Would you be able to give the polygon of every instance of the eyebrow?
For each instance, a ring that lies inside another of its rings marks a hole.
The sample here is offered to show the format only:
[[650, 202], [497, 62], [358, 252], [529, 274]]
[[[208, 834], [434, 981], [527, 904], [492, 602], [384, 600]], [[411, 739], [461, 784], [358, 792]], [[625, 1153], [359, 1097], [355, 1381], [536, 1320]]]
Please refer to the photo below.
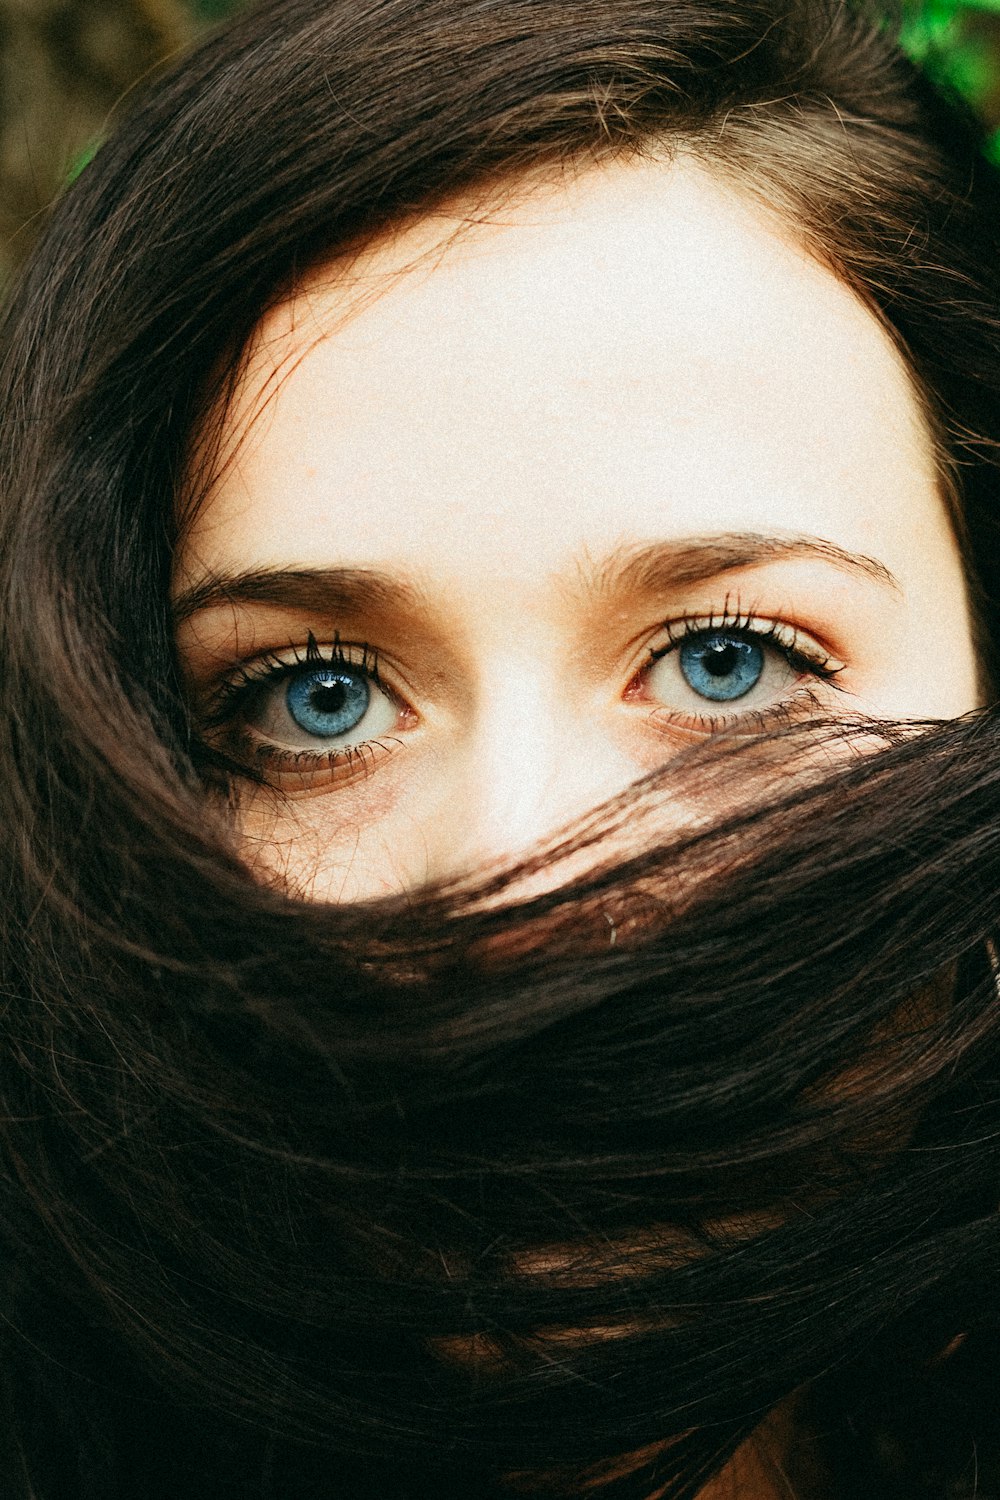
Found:
[[[816, 560], [902, 593], [899, 582], [882, 561], [849, 551], [815, 536], [727, 533], [618, 551], [597, 566], [586, 555], [576, 559], [582, 592], [592, 595], [661, 594], [737, 570], [787, 560]], [[179, 594], [172, 607], [176, 625], [205, 610], [222, 606], [257, 604], [336, 613], [428, 611], [431, 599], [416, 583], [374, 569], [338, 566], [319, 568], [268, 567], [232, 572], [211, 572]]]
[[373, 569], [335, 566], [319, 568], [264, 568], [230, 572], [209, 572], [197, 583], [179, 594], [173, 604], [173, 620], [178, 624], [205, 610], [229, 605], [256, 604], [340, 613], [358, 612], [363, 609], [383, 611], [420, 609], [428, 602], [425, 593], [414, 584]]
[[621, 549], [601, 565], [580, 562], [583, 585], [590, 593], [625, 592], [648, 593], [676, 589], [737, 570], [788, 560], [817, 560], [832, 565], [840, 571], [869, 579], [902, 594], [900, 583], [884, 563], [865, 554], [853, 553], [821, 537], [797, 534], [770, 534], [734, 532], [689, 539], [680, 543]]

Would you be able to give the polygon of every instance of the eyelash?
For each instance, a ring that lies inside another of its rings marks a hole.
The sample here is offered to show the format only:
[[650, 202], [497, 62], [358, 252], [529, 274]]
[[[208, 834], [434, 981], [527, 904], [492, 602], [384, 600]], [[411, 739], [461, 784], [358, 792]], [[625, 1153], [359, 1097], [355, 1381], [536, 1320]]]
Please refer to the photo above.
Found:
[[[728, 596], [721, 612], [707, 614], [689, 613], [664, 625], [668, 637], [667, 644], [650, 649], [643, 667], [644, 672], [669, 655], [680, 650], [685, 643], [714, 632], [725, 632], [777, 650], [795, 671], [829, 684], [845, 667], [817, 646], [807, 649], [803, 646], [801, 633], [793, 626], [760, 617], [752, 610], [744, 611], [738, 601], [732, 606]], [[699, 730], [711, 733], [728, 728], [738, 721], [751, 730], [762, 732], [792, 720], [797, 705], [820, 708], [821, 704], [815, 693], [807, 691], [798, 695], [795, 703], [789, 699], [761, 710], [751, 710], [733, 714], [684, 716], [689, 724], [693, 722]]]
[[[235, 726], [244, 718], [256, 698], [292, 677], [304, 667], [349, 667], [366, 675], [383, 691], [393, 697], [380, 678], [378, 651], [367, 643], [344, 648], [336, 631], [329, 649], [320, 648], [312, 630], [307, 635], [305, 653], [293, 641], [288, 648], [292, 661], [274, 651], [265, 652], [248, 664], [240, 664], [232, 676], [218, 684], [203, 720], [205, 731]], [[253, 757], [257, 766], [307, 770], [322, 768], [344, 772], [363, 767], [381, 741], [369, 740], [359, 745], [323, 751], [293, 750], [259, 741], [253, 742]], [[243, 774], [252, 773], [251, 767], [241, 760], [238, 768]], [[244, 742], [250, 742], [244, 731]]]
[[[308, 633], [304, 654], [294, 642], [287, 647], [291, 659], [274, 651], [265, 652], [248, 664], [240, 664], [230, 677], [218, 684], [202, 721], [206, 731], [237, 726], [245, 717], [256, 699], [306, 667], [349, 667], [364, 674], [391, 698], [395, 695], [381, 682], [378, 651], [368, 644], [344, 647], [337, 632], [329, 649], [320, 648], [313, 632]], [[664, 625], [668, 638], [666, 644], [650, 649], [641, 669], [643, 673], [688, 642], [713, 632], [727, 632], [778, 651], [796, 672], [830, 683], [844, 668], [817, 648], [806, 650], [795, 627], [758, 617], [754, 612], [731, 606], [728, 597], [721, 612], [708, 614], [686, 614]], [[253, 760], [257, 766], [307, 770], [325, 768], [346, 773], [370, 763], [375, 747], [388, 748], [376, 738], [355, 746], [322, 751], [294, 750], [253, 740]], [[793, 711], [791, 699], [765, 708], [729, 715], [684, 715], [685, 720], [706, 732], [720, 731], [738, 720], [761, 732], [789, 719]], [[798, 700], [818, 707], [816, 695], [805, 692]], [[245, 760], [239, 762], [242, 774], [254, 774]], [[244, 747], [252, 742], [244, 729]]]

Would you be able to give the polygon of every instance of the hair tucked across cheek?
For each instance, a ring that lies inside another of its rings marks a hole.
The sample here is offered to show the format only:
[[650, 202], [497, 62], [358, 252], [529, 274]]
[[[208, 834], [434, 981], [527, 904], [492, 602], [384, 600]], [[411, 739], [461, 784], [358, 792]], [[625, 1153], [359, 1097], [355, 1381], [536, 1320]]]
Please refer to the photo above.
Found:
[[[921, 1114], [910, 1093], [927, 1043], [945, 1020], [955, 992], [955, 967], [916, 992], [874, 1029], [860, 1054], [845, 1070], [801, 1091], [805, 1110], [839, 1110], [852, 1099], [863, 1104], [861, 1120], [855, 1130], [814, 1149], [809, 1176], [799, 1163], [792, 1181], [783, 1182], [779, 1171], [758, 1206], [742, 1202], [737, 1210], [714, 1218], [698, 1216], [696, 1205], [687, 1205], [683, 1223], [669, 1222], [669, 1192], [664, 1193], [662, 1222], [636, 1226], [635, 1232], [528, 1246], [508, 1250], [496, 1270], [513, 1285], [529, 1282], [564, 1290], [626, 1284], [633, 1299], [641, 1304], [643, 1280], [680, 1269], [722, 1249], [731, 1252], [781, 1228], [794, 1218], [812, 1217], [861, 1189], [867, 1190], [880, 1172], [910, 1145]], [[657, 1307], [623, 1322], [541, 1327], [510, 1338], [487, 1332], [437, 1339], [432, 1345], [441, 1357], [463, 1367], [511, 1369], [526, 1357], [552, 1358], [562, 1350], [677, 1326], [677, 1318]]]
[[[411, 893], [414, 899], [458, 897], [477, 886], [484, 908], [591, 876], [595, 870], [630, 872], [651, 848], [665, 840], [710, 835], [712, 853], [705, 859], [692, 850], [684, 862], [628, 884], [624, 895], [586, 908], [577, 899], [557, 904], [546, 921], [520, 923], [512, 915], [486, 941], [489, 954], [500, 961], [525, 955], [537, 943], [548, 945], [566, 925], [567, 940], [581, 951], [629, 943], [681, 911], [704, 882], [717, 881], [749, 854], [716, 838], [715, 831], [728, 817], [739, 823], [756, 807], [818, 783], [836, 771], [907, 737], [924, 726], [870, 722], [858, 714], [816, 719], [767, 734], [734, 728], [692, 738], [658, 768], [530, 851], [487, 868], [410, 885], [405, 877], [406, 853], [379, 821], [393, 798], [376, 789], [360, 803], [321, 785], [307, 797], [248, 777], [245, 768], [212, 754], [206, 769], [208, 793], [228, 822], [235, 849], [256, 880], [295, 899], [348, 904]], [[420, 824], [405, 825], [410, 843], [420, 847]]]
[[[518, 1301], [517, 1287], [545, 1285], [563, 1291], [604, 1289], [610, 1307], [620, 1309], [617, 1322], [606, 1314], [577, 1322], [548, 1323], [507, 1331], [493, 1324], [488, 1330], [429, 1339], [431, 1355], [478, 1387], [541, 1374], [552, 1365], [599, 1348], [617, 1350], [620, 1362], [629, 1360], [635, 1340], [664, 1340], [663, 1358], [670, 1362], [670, 1333], [697, 1325], [697, 1312], [672, 1306], [662, 1293], [662, 1276], [718, 1255], [748, 1255], [763, 1248], [762, 1266], [771, 1260], [764, 1244], [792, 1221], [813, 1222], [860, 1191], [870, 1193], [881, 1171], [909, 1146], [919, 1122], [919, 1109], [894, 1102], [901, 1076], [911, 1067], [911, 1050], [944, 1017], [954, 992], [955, 974], [939, 976], [874, 1030], [866, 1053], [839, 1076], [806, 1093], [813, 1106], [841, 1103], [850, 1096], [866, 1099], [865, 1124], [858, 1134], [814, 1155], [812, 1189], [803, 1185], [800, 1167], [786, 1193], [774, 1182], [770, 1205], [691, 1224], [670, 1224], [667, 1204], [664, 1222], [650, 1226], [647, 1220], [631, 1234], [603, 1235], [511, 1250], [501, 1269]], [[798, 1388], [782, 1399], [733, 1451], [718, 1475], [697, 1491], [701, 1500], [738, 1493], [771, 1494], [777, 1479], [805, 1486], [805, 1493], [826, 1493], [829, 1479], [820, 1453], [800, 1413], [804, 1389]], [[698, 1437], [693, 1427], [591, 1464], [540, 1465], [505, 1473], [504, 1484], [513, 1493], [569, 1497], [598, 1494], [632, 1478], [638, 1485], [635, 1495], [662, 1495], [673, 1454]], [[945, 1357], [965, 1336], [951, 1327], [931, 1352], [931, 1361]], [[873, 1101], [884, 1094], [882, 1109]]]
[[[919, 1125], [927, 1086], [940, 1070], [939, 1043], [956, 991], [957, 965], [943, 967], [847, 1042], [832, 1062], [829, 1043], [810, 1048], [807, 1036], [789, 1062], [781, 1104], [786, 1138], [807, 1123], [805, 1145], [778, 1139], [769, 1155], [758, 1106], [755, 1125], [741, 1126], [742, 1087], [753, 1109], [753, 1063], [742, 1078], [726, 1079], [723, 1067], [711, 1081], [732, 1129], [717, 1142], [716, 1158], [707, 1169], [692, 1149], [692, 1171], [675, 1204], [668, 1175], [659, 1194], [645, 1193], [634, 1228], [589, 1231], [584, 1221], [576, 1238], [513, 1242], [492, 1264], [496, 1287], [508, 1286], [514, 1304], [526, 1288], [566, 1293], [604, 1289], [609, 1305], [597, 1316], [575, 1322], [546, 1320], [505, 1330], [494, 1320], [479, 1331], [433, 1337], [428, 1346], [443, 1364], [477, 1382], [514, 1376], [601, 1345], [618, 1344], [627, 1359], [629, 1341], [672, 1332], [690, 1321], [661, 1297], [660, 1279], [720, 1255], [750, 1254], [790, 1225], [815, 1223], [860, 1195], [877, 1194], [879, 1177], [908, 1151]], [[679, 884], [658, 877], [582, 901], [573, 908], [492, 932], [476, 956], [515, 972], [522, 960], [560, 943], [598, 954], [634, 955], [638, 966], [658, 930], [697, 906], [700, 884], [724, 880], [760, 850], [712, 835]], [[762, 745], [760, 757], [743, 746], [721, 750], [722, 758], [767, 782], [774, 745]], [[778, 1054], [796, 1031], [807, 1033], [813, 1013], [807, 1008], [798, 1021], [786, 1021], [789, 1037], [773, 1033], [765, 1041]], [[431, 1276], [462, 1274], [446, 1246], [430, 1259]], [[806, 743], [798, 769], [803, 790], [816, 781], [815, 747]], [[840, 741], [840, 752], [871, 753], [879, 736], [875, 726], [866, 728], [863, 741]], [[697, 769], [702, 788], [726, 776], [726, 768], [704, 764]], [[636, 1468], [649, 1460], [652, 1450], [634, 1454]], [[784, 792], [795, 779], [784, 759]], [[683, 1119], [674, 1128], [683, 1139]]]
[[[589, 1231], [584, 1220], [576, 1239], [521, 1239], [494, 1265], [499, 1284], [560, 1290], [609, 1289], [611, 1307], [631, 1308], [631, 1316], [544, 1323], [519, 1333], [493, 1327], [431, 1340], [438, 1359], [477, 1378], [504, 1375], [591, 1346], [671, 1331], [679, 1322], [658, 1300], [643, 1306], [644, 1285], [720, 1254], [747, 1253], [793, 1224], [820, 1220], [860, 1194], [877, 1193], [878, 1180], [906, 1155], [946, 1060], [943, 1047], [958, 981], [958, 963], [936, 966], [889, 1005], [874, 1005], [870, 982], [852, 1006], [853, 975], [826, 981], [836, 992], [833, 1006], [820, 978], [810, 984], [808, 947], [787, 953], [787, 985], [805, 987], [801, 1008], [781, 1003], [781, 939], [793, 930], [789, 909], [765, 958], [741, 946], [741, 934], [761, 933], [769, 912], [766, 901], [741, 918], [712, 909], [705, 892], [730, 883], [742, 864], [753, 870], [782, 824], [734, 807], [732, 828], [721, 831], [707, 816], [674, 863], [601, 864], [601, 831], [616, 818], [607, 808], [569, 847], [592, 863], [592, 882], [564, 902], [558, 892], [520, 913], [481, 904], [488, 929], [467, 955], [521, 978], [526, 961], [569, 950], [643, 973], [662, 929], [687, 920], [717, 964], [699, 997], [697, 954], [675, 974], [707, 1056], [695, 1090], [676, 1053], [661, 1043], [661, 1089], [690, 1095], [715, 1135], [714, 1156], [693, 1136], [690, 1175], [664, 1176], [660, 1195], [646, 1193], [633, 1227]], [[712, 804], [754, 787], [766, 812], [765, 787], [793, 801], [797, 783], [804, 803], [788, 817], [807, 826], [810, 793], [838, 761], [854, 772], [844, 783], [840, 810], [848, 815], [867, 757], [893, 743], [916, 748], [919, 726], [840, 726], [814, 736], [799, 729], [785, 743], [721, 744], [684, 766], [688, 794]], [[759, 1104], [756, 1058], [714, 1048], [711, 1040], [730, 1023], [743, 1029], [759, 1000], [759, 1033], [753, 1043], [774, 1063], [774, 1106]], [[859, 908], [848, 882], [840, 892], [834, 879], [822, 896], [805, 884], [804, 923], [830, 939], [835, 897], [841, 894], [847, 925]], [[659, 811], [649, 783], [640, 797], [631, 792], [617, 810], [653, 837]], [[722, 962], [733, 997], [732, 1017], [711, 995]], [[837, 827], [837, 779], [825, 782], [825, 813]], [[764, 966], [757, 997], [752, 974], [740, 978], [741, 959]], [[669, 968], [658, 971], [664, 984], [664, 1017], [673, 1013]], [[830, 861], [837, 856], [836, 838], [815, 829]], [[624, 1035], [635, 1013], [622, 995], [619, 1027]], [[648, 1101], [636, 1097], [636, 1133], [642, 1132]], [[646, 1006], [641, 1024], [655, 1029], [658, 1008]], [[901, 967], [925, 968], [911, 947]], [[673, 1128], [684, 1141], [683, 1105]], [[588, 1083], [588, 1063], [579, 1061], [579, 1082]], [[687, 1048], [699, 1053], [699, 1041], [687, 1032]], [[622, 1051], [622, 1090], [629, 1069]]]

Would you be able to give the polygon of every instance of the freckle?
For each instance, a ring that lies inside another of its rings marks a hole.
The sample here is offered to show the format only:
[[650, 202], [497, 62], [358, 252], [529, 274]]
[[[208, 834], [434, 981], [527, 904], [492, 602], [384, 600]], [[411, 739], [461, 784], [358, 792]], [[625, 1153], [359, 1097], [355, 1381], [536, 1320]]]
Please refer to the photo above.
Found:
[[305, 477], [309, 479], [315, 478], [317, 473], [317, 469], [315, 465], [310, 465], [305, 468]]

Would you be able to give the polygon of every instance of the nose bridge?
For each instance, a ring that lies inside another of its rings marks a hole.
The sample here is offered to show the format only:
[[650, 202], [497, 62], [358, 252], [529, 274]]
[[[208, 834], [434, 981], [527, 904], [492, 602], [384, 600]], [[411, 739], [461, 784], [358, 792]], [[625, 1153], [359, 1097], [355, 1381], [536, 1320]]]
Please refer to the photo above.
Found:
[[524, 719], [514, 734], [494, 737], [488, 749], [482, 748], [466, 794], [470, 851], [478, 860], [505, 858], [523, 853], [567, 820], [567, 781], [577, 769], [568, 763], [569, 748], [553, 731], [554, 727], [540, 712]]
[[[608, 731], [570, 690], [550, 659], [507, 656], [485, 671], [473, 717], [463, 741], [450, 801], [430, 833], [434, 863], [440, 873], [491, 869], [529, 852], [534, 846], [625, 787], [637, 772], [633, 764], [615, 744]], [[547, 883], [542, 875], [532, 879], [532, 885]]]

